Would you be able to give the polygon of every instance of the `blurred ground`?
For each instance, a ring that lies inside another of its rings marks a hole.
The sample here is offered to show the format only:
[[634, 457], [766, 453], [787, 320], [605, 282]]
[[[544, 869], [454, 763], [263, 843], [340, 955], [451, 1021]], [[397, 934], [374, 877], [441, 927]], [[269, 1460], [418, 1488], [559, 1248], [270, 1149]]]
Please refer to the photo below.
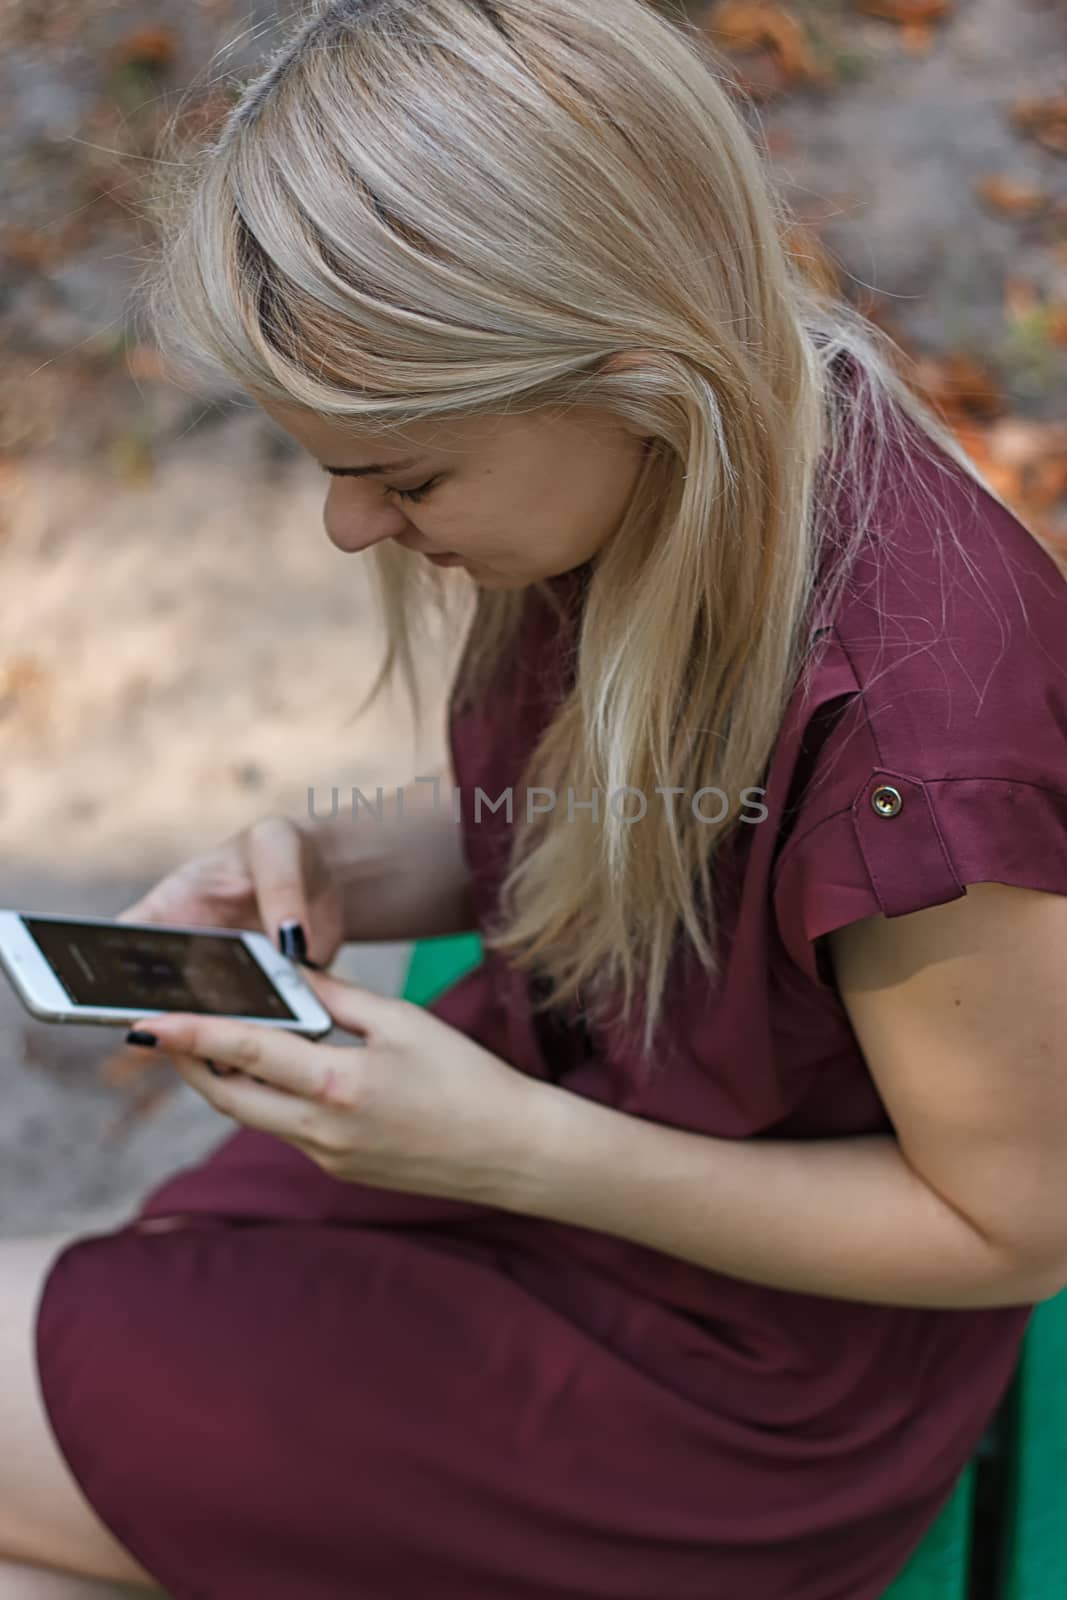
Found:
[[[443, 708], [420, 749], [399, 701], [350, 720], [376, 669], [382, 639], [359, 563], [332, 549], [321, 530], [322, 479], [252, 412], [173, 389], [129, 328], [126, 296], [150, 239], [138, 208], [138, 182], [177, 91], [196, 85], [187, 113], [211, 127], [228, 101], [229, 84], [265, 46], [286, 6], [222, 0], [7, 0], [0, 28], [0, 906], [111, 915], [177, 862], [267, 812], [304, 813], [308, 793], [403, 782], [435, 764], [444, 748]], [[795, 245], [923, 360], [924, 381], [998, 487], [1051, 536], [1067, 535], [1067, 121], [1063, 64], [1067, 13], [1059, 0], [870, 0], [871, 13], [849, 0], [723, 0], [691, 8], [754, 97], [754, 114], [806, 229]], [[183, 1085], [155, 1113], [99, 1071], [119, 1032], [35, 1024], [0, 980], [0, 1047], [5, 1097], [0, 1133], [0, 1233], [112, 1225], [155, 1182], [232, 1131]], [[401, 983], [406, 947], [364, 946], [346, 949], [341, 970], [389, 991]], [[439, 644], [427, 636], [425, 685], [444, 707]]]

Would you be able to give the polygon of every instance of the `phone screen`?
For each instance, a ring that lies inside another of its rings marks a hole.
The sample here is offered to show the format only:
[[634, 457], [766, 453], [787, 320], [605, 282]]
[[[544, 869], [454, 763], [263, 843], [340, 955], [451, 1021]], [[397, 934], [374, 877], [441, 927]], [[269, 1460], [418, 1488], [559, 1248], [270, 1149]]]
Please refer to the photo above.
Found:
[[22, 916], [22, 921], [43, 953], [72, 1002], [80, 1005], [299, 1020], [239, 938], [207, 933], [186, 933], [121, 925], [97, 925]]

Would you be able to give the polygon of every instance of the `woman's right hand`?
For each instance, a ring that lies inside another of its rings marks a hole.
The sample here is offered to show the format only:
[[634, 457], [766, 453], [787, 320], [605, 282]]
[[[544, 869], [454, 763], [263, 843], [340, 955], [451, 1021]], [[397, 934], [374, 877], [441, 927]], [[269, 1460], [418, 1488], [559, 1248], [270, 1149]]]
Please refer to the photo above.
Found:
[[[277, 949], [279, 924], [292, 920], [304, 927], [309, 960], [324, 968], [331, 964], [344, 940], [343, 902], [313, 829], [282, 815], [269, 815], [226, 839], [218, 846], [180, 865], [113, 919], [125, 923], [172, 924], [252, 930], [265, 933]], [[106, 1074], [112, 1083], [121, 1083], [151, 1065], [151, 1054], [125, 1047], [112, 1057]]]
[[139, 899], [116, 916], [117, 921], [131, 923], [187, 924], [265, 932], [278, 949], [277, 930], [282, 922], [297, 921], [305, 930], [308, 960], [327, 968], [344, 941], [343, 904], [314, 829], [280, 815], [270, 815], [226, 839], [217, 847], [177, 867]]

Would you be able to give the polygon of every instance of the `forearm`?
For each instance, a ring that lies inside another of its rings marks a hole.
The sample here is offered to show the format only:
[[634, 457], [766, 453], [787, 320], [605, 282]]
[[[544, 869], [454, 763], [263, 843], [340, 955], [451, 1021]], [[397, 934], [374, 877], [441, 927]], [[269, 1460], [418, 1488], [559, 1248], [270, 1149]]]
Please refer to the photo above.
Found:
[[463, 853], [460, 825], [454, 818], [452, 780], [447, 768], [414, 781], [402, 789], [384, 789], [379, 813], [376, 789], [364, 792], [367, 804], [339, 809], [338, 815], [314, 823], [332, 877], [344, 900], [346, 942], [414, 940], [471, 931], [475, 926], [469, 870]]
[[700, 1135], [643, 1121], [549, 1085], [537, 1084], [538, 1114], [529, 1118], [514, 1183], [500, 1203], [506, 1208], [615, 1235], [716, 1272], [788, 1291], [873, 1303], [952, 1309], [1035, 1303], [1063, 1286], [1047, 1272], [1009, 1258], [928, 1186], [907, 1163], [896, 1140], [888, 1136], [814, 1141], [729, 1140]]

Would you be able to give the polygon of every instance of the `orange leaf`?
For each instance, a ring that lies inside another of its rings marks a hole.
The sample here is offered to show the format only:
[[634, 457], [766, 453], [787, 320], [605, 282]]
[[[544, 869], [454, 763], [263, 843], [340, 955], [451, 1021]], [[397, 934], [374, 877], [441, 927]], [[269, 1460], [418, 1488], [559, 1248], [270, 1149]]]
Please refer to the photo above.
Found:
[[770, 0], [718, 0], [706, 16], [704, 27], [726, 51], [742, 52], [765, 47], [773, 52], [787, 80], [826, 81], [827, 75], [814, 58], [803, 26], [785, 7]]
[[812, 283], [827, 294], [835, 295], [841, 292], [840, 275], [822, 242], [810, 229], [800, 225], [790, 230], [784, 242], [789, 253]]
[[991, 461], [983, 470], [983, 474], [995, 492], [1011, 505], [1021, 511], [1024, 501], [1022, 477], [1018, 469], [1009, 463]]
[[115, 53], [119, 65], [133, 64], [165, 69], [173, 64], [177, 51], [177, 37], [170, 28], [159, 26], [149, 26], [130, 33], [119, 45]]
[[959, 421], [952, 428], [953, 434], [968, 455], [982, 471], [986, 471], [992, 462], [987, 429], [973, 422]]
[[942, 357], [925, 356], [917, 359], [916, 376], [926, 398], [952, 422], [995, 417], [1004, 411], [1004, 403], [991, 374], [971, 357], [964, 354], [950, 354]]
[[1044, 209], [1048, 202], [1048, 197], [1037, 188], [1017, 181], [1005, 175], [990, 174], [979, 179], [974, 187], [978, 195], [990, 209], [1008, 216], [1031, 216]]
[[1029, 134], [1045, 147], [1056, 153], [1067, 154], [1067, 95], [1056, 98], [1044, 99], [1025, 99], [1014, 103], [1010, 110], [1010, 119], [1016, 127]]
[[70, 249], [70, 241], [60, 232], [50, 230], [46, 232], [19, 225], [10, 225], [0, 230], [0, 253], [17, 266], [30, 271], [48, 271], [61, 262]]
[[946, 17], [951, 10], [951, 0], [853, 0], [857, 8], [866, 13], [901, 25], [928, 24]]
[[932, 45], [932, 32], [929, 22], [923, 21], [906, 22], [902, 25], [901, 36], [902, 43], [909, 53], [917, 55], [927, 54], [930, 50]]
[[1041, 510], [1053, 509], [1067, 493], [1067, 457], [1045, 457], [1034, 464], [1027, 485], [1029, 502]]

